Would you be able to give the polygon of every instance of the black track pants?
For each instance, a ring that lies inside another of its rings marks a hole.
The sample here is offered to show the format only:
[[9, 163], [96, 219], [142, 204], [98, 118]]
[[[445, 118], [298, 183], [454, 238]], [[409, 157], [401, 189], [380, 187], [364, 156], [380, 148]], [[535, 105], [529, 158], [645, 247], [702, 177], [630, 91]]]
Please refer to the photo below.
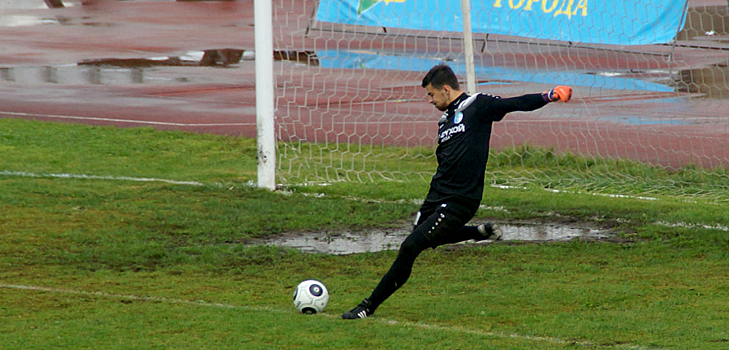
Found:
[[441, 245], [460, 242], [482, 237], [475, 226], [464, 226], [473, 216], [477, 211], [479, 203], [475, 201], [449, 201], [444, 203], [426, 203], [422, 206], [412, 232], [401, 245], [396, 260], [369, 297], [371, 304], [370, 308], [372, 312], [408, 280], [415, 260], [420, 253], [428, 248], [434, 248]]

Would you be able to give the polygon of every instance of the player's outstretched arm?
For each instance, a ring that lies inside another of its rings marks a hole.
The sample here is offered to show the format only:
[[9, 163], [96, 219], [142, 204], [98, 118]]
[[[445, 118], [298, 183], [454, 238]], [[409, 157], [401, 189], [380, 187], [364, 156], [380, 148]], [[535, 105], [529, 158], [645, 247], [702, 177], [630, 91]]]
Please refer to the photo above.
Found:
[[557, 86], [550, 90], [543, 92], [542, 96], [546, 102], [556, 102], [558, 101], [567, 102], [571, 99], [573, 92], [571, 87], [567, 86]]
[[570, 100], [572, 96], [572, 88], [568, 86], [556, 86], [555, 88], [541, 93], [533, 93], [515, 97], [507, 98], [494, 97], [489, 95], [484, 95], [485, 99], [489, 99], [490, 111], [488, 114], [490, 120], [495, 121], [501, 121], [507, 113], [518, 111], [532, 111], [543, 107], [549, 103], [559, 101], [566, 102]]

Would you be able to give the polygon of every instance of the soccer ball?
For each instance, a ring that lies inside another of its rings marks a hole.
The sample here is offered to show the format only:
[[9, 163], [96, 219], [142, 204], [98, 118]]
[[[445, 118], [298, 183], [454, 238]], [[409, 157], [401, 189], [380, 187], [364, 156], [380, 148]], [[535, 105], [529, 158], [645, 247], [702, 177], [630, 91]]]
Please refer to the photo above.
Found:
[[327, 289], [322, 282], [315, 280], [305, 280], [298, 285], [294, 293], [293, 301], [294, 305], [299, 312], [306, 314], [314, 314], [323, 312], [327, 305], [329, 300], [329, 294]]

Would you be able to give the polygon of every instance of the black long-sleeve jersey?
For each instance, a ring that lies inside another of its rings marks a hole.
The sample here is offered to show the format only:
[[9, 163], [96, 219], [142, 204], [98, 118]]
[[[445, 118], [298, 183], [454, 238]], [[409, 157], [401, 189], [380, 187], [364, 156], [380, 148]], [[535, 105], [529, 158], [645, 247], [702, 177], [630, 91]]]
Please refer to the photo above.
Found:
[[471, 96], [463, 93], [449, 105], [439, 122], [438, 145], [436, 151], [438, 165], [436, 173], [432, 179], [426, 201], [435, 202], [442, 202], [453, 199], [481, 200], [483, 191], [486, 165], [489, 153], [489, 144], [492, 128], [492, 123], [502, 120], [507, 113], [515, 111], [533, 111], [548, 104], [541, 94], [529, 94], [517, 97], [507, 98], [478, 93]]

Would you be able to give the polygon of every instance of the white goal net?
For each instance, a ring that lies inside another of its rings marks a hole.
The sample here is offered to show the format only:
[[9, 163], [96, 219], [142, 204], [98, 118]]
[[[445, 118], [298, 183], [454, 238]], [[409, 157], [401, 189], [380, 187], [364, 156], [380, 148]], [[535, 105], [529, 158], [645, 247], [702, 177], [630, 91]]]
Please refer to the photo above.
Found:
[[[472, 0], [472, 11], [476, 90], [505, 97], [544, 91], [556, 85], [571, 85], [574, 90], [574, 100], [527, 113], [513, 113], [494, 125], [487, 176], [488, 183], [512, 186], [538, 186], [617, 193], [648, 193], [658, 186], [686, 195], [707, 194], [726, 201], [729, 160], [729, 21], [726, 0], [635, 0], [616, 3], [596, 0]], [[419, 82], [431, 66], [444, 62], [452, 67], [465, 83], [466, 73], [460, 0], [273, 0], [274, 58], [278, 182], [283, 184], [318, 183], [342, 181], [427, 181], [434, 172], [438, 112], [428, 102]], [[643, 163], [679, 175], [664, 178], [632, 165]], [[615, 186], [615, 178], [623, 179], [624, 186]]]

